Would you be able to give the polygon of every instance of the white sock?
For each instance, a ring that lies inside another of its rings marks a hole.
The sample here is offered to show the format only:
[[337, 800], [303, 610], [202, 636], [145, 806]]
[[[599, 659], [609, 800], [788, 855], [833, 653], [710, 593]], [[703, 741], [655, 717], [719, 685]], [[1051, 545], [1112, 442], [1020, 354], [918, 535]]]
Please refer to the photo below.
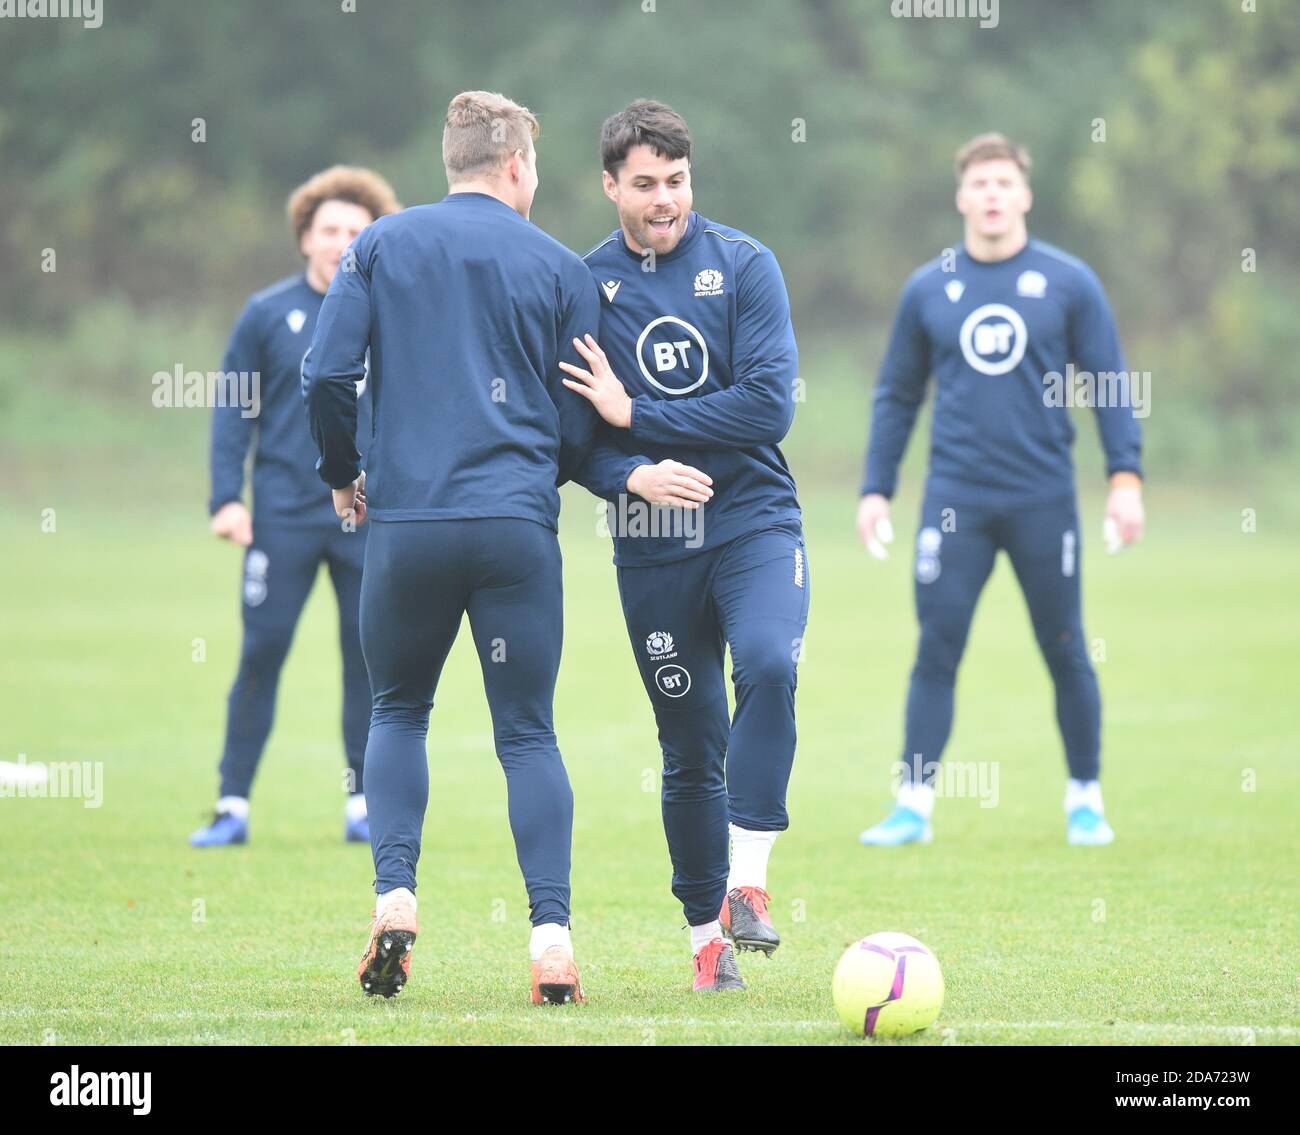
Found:
[[537, 961], [547, 949], [557, 946], [562, 947], [571, 957], [573, 952], [569, 927], [553, 923], [538, 924], [532, 928], [529, 946], [530, 960]]
[[411, 904], [412, 910], [416, 909], [416, 897], [412, 891], [404, 887], [400, 887], [378, 895], [376, 902], [376, 916], [382, 916], [386, 908], [395, 901], [403, 899]]
[[228, 813], [242, 820], [247, 820], [249, 815], [249, 802], [246, 797], [236, 796], [222, 796], [217, 802], [216, 809], [217, 813]]
[[345, 815], [348, 820], [355, 823], [367, 817], [367, 806], [365, 797], [363, 793], [355, 793], [348, 796], [345, 807]]
[[689, 927], [692, 955], [697, 954], [704, 945], [715, 939], [719, 939], [723, 937], [720, 921], [716, 920], [697, 926], [693, 925]]
[[739, 886], [759, 887], [766, 890], [768, 860], [778, 831], [753, 831], [741, 828], [734, 824], [728, 824], [731, 840], [731, 860], [727, 886], [728, 891]]
[[1067, 783], [1065, 798], [1065, 810], [1067, 814], [1082, 806], [1087, 806], [1100, 815], [1104, 814], [1100, 782], [1096, 780], [1079, 780], [1071, 778]]
[[935, 793], [933, 785], [919, 783], [905, 783], [900, 785], [897, 799], [900, 806], [907, 807], [914, 811], [927, 821], [931, 819], [934, 807]]

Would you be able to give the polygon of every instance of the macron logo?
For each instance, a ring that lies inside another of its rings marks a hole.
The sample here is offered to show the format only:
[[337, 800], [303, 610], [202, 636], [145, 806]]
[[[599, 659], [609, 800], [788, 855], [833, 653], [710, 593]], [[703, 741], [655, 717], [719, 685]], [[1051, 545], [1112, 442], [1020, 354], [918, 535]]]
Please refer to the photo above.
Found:
[[606, 296], [608, 302], [612, 304], [618, 291], [621, 286], [621, 281], [609, 280], [611, 281], [602, 282], [601, 286]]

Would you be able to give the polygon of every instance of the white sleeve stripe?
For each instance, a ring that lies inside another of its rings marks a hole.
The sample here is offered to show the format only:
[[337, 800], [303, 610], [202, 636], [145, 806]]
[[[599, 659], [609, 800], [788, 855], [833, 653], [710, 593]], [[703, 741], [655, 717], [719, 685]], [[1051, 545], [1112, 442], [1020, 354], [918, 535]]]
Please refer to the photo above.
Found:
[[585, 261], [606, 245], [616, 240], [619, 234], [615, 233], [583, 255], [582, 259]]
[[1039, 252], [1069, 266], [1077, 269], [1081, 263], [1078, 258], [1031, 238], [1030, 243], [1034, 250]]
[[751, 239], [746, 237], [731, 237], [716, 230], [711, 228], [705, 228], [703, 232], [712, 234], [726, 241], [747, 243], [757, 251], [761, 253], [763, 249]]

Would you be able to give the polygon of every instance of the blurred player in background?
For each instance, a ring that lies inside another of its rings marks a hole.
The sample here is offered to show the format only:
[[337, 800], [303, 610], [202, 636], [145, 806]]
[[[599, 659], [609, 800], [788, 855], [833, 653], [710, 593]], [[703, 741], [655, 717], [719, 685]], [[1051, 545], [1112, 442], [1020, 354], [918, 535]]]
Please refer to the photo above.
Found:
[[[596, 417], [584, 400], [564, 389], [558, 361], [578, 358], [570, 341], [597, 328], [600, 315], [595, 285], [580, 259], [527, 220], [538, 182], [534, 144], [539, 124], [530, 111], [495, 93], [464, 92], [451, 101], [442, 141], [449, 191], [444, 200], [377, 221], [357, 239], [326, 298], [302, 375], [311, 424], [321, 455], [320, 476], [333, 488], [338, 514], [372, 519], [361, 599], [362, 640], [374, 699], [365, 764], [378, 897], [374, 925], [357, 975], [367, 994], [395, 995], [406, 982], [417, 928], [415, 886], [428, 789], [426, 738], [438, 678], [466, 611], [479, 657], [508, 795], [509, 818], [531, 909], [532, 1002], [584, 1000], [569, 934], [572, 793], [553, 730], [552, 706], [563, 632], [557, 485], [590, 447]], [[375, 419], [373, 447], [363, 476], [356, 444], [357, 394], [369, 347]]]
[[[210, 847], [246, 843], [249, 837], [249, 794], [273, 721], [278, 680], [300, 615], [322, 563], [328, 566], [338, 603], [343, 670], [343, 730], [350, 794], [346, 805], [345, 840], [369, 842], [362, 767], [371, 700], [358, 632], [358, 608], [366, 535], [339, 521], [315, 471], [316, 452], [303, 410], [300, 369], [323, 300], [346, 246], [373, 220], [401, 209], [388, 182], [369, 169], [336, 166], [317, 174], [290, 195], [287, 214], [306, 268], [252, 296], [237, 321], [222, 364], [222, 371], [260, 374], [258, 413], [247, 417], [239, 404], [215, 409], [211, 437], [211, 531], [245, 548], [242, 596], [243, 640], [238, 673], [228, 698], [226, 740], [220, 764], [220, 792], [213, 821], [190, 836], [193, 846]], [[244, 468], [250, 446], [253, 450], [253, 511], [243, 503]], [[360, 406], [368, 421], [371, 399], [361, 390]]]
[[1143, 529], [1139, 427], [1116, 326], [1099, 279], [1086, 264], [1027, 234], [1025, 218], [1032, 204], [1027, 151], [997, 133], [971, 139], [957, 154], [957, 208], [964, 218], [964, 241], [951, 262], [941, 257], [917, 270], [905, 286], [877, 387], [857, 523], [860, 537], [874, 556], [883, 559], [892, 536], [890, 509], [898, 468], [932, 373], [937, 377], [930, 458], [915, 559], [915, 591], [920, 640], [906, 707], [903, 769], [896, 807], [884, 821], [860, 835], [864, 845], [890, 845], [931, 840], [934, 778], [951, 729], [955, 678], [977, 601], [999, 550], [1006, 550], [1026, 600], [1034, 631], [1055, 687], [1056, 712], [1069, 772], [1065, 801], [1068, 841], [1075, 844], [1109, 844], [1114, 834], [1105, 817], [1099, 780], [1101, 711], [1098, 685], [1087, 651], [1081, 612], [1080, 578], [1081, 546], [1071, 450], [1074, 431], [1060, 388], [1068, 373], [1097, 379], [1091, 395], [1110, 480], [1105, 529], [1110, 551], [1138, 540]]
[[[631, 644], [657, 721], [664, 765], [661, 808], [673, 867], [673, 894], [682, 902], [690, 930], [696, 991], [744, 989], [732, 946], [771, 954], [781, 941], [768, 912], [767, 867], [775, 837], [789, 826], [785, 799], [795, 751], [795, 685], [809, 603], [808, 564], [795, 485], [779, 446], [793, 421], [798, 360], [784, 280], [773, 253], [740, 231], [707, 220], [692, 210], [691, 136], [684, 119], [663, 103], [640, 99], [604, 122], [601, 140], [604, 191], [617, 208], [620, 227], [585, 258], [603, 293], [600, 335], [578, 346], [589, 369], [565, 365], [569, 387], [586, 395], [603, 418], [598, 443], [576, 480], [610, 503], [619, 588]], [[729, 720], [723, 653], [730, 646], [737, 709]]]

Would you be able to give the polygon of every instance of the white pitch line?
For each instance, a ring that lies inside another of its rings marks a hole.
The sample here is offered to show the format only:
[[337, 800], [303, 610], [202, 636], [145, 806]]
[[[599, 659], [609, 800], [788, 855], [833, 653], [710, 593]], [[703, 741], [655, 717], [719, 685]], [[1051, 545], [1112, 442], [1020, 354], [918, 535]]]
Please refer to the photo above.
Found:
[[[1300, 1037], [1300, 1027], [1281, 1026], [1225, 1025], [1136, 1022], [1118, 1022], [1112, 1025], [1079, 1020], [1034, 1022], [972, 1021], [939, 1022], [927, 1031], [930, 1036], [943, 1036], [946, 1030], [958, 1035], [963, 1031], [1017, 1031], [1096, 1032], [1153, 1034], [1172, 1033], [1213, 1036], [1253, 1034], [1259, 1036]], [[822, 1031], [839, 1027], [834, 1018], [808, 1020], [700, 1019], [691, 1017], [579, 1016], [575, 1014], [561, 1018], [553, 1015], [545, 1024], [571, 1028], [624, 1026], [707, 1029]], [[451, 1025], [530, 1023], [526, 1006], [518, 1011], [499, 1010], [469, 1014], [438, 1013], [425, 1010], [400, 1010], [404, 1016], [357, 1016], [337, 1027], [355, 1029], [370, 1024], [388, 1024], [404, 1020]], [[220, 1011], [203, 1009], [134, 1015], [131, 1020], [158, 1023], [192, 1020], [282, 1020], [312, 1015], [309, 1009], [255, 1009]], [[111, 1019], [120, 1016], [119, 1011], [65, 1008], [23, 1008], [0, 1008], [0, 1018], [46, 1018], [71, 1015]], [[338, 1014], [370, 1011], [339, 1009]], [[322, 1028], [325, 1033], [334, 1027], [332, 1023]]]

